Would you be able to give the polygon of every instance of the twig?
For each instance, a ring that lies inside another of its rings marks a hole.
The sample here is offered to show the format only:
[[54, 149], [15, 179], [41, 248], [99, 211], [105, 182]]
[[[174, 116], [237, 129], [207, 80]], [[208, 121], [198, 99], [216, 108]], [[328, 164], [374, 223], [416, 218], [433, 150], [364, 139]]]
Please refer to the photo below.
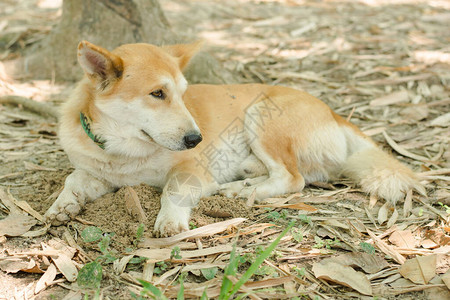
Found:
[[0, 104], [11, 104], [22, 105], [24, 108], [36, 113], [44, 117], [51, 117], [57, 119], [59, 118], [59, 112], [54, 108], [47, 104], [38, 102], [24, 97], [12, 95], [9, 95], [0, 97]]

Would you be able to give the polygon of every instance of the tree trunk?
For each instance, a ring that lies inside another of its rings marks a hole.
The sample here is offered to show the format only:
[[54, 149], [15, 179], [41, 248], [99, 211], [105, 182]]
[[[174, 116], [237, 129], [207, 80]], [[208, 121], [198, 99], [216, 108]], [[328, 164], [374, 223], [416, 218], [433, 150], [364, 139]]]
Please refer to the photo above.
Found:
[[[49, 36], [40, 43], [31, 48], [24, 62], [24, 69], [35, 78], [55, 78], [56, 80], [73, 81], [80, 79], [82, 75], [82, 71], [77, 62], [77, 44], [82, 40], [86, 40], [110, 50], [122, 44], [142, 42], [163, 45], [190, 41], [183, 40], [171, 31], [169, 24], [157, 0], [64, 0], [62, 18], [59, 24], [50, 32]], [[232, 75], [226, 70], [211, 56], [202, 51], [193, 61], [185, 73], [188, 80], [192, 83], [231, 83], [235, 81]]]

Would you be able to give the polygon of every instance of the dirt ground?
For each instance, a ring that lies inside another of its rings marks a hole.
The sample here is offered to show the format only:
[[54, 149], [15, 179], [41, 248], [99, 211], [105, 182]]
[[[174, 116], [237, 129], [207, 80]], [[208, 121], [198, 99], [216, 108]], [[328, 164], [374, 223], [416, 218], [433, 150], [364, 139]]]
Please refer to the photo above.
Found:
[[[424, 254], [438, 254], [434, 288], [421, 288], [401, 277], [382, 282], [388, 275], [371, 282], [381, 299], [450, 299], [450, 295], [439, 277], [450, 268], [450, 260], [447, 248], [450, 244], [448, 217], [444, 205], [450, 205], [449, 177], [450, 99], [450, 5], [448, 1], [379, 0], [337, 1], [290, 0], [282, 1], [204, 1], [180, 1], [162, 0], [161, 4], [174, 31], [193, 38], [206, 40], [206, 50], [212, 54], [227, 68], [239, 76], [242, 82], [258, 82], [285, 85], [305, 90], [324, 101], [344, 117], [348, 117], [387, 151], [419, 173], [427, 189], [427, 197], [414, 194], [409, 209], [400, 202], [396, 210], [385, 208], [383, 200], [371, 199], [346, 179], [330, 184], [307, 187], [300, 196], [319, 211], [313, 213], [300, 209], [248, 207], [243, 200], [216, 196], [203, 199], [192, 215], [190, 226], [194, 228], [238, 217], [248, 218], [240, 229], [271, 222], [282, 228], [274, 231], [261, 230], [239, 242], [244, 252], [254, 253], [256, 245], [266, 245], [290, 220], [307, 214], [313, 221], [300, 227], [304, 238], [299, 242], [290, 237], [279, 250], [282, 255], [272, 261], [281, 269], [305, 268], [307, 273], [298, 281], [283, 286], [284, 290], [269, 290], [262, 298], [288, 297], [288, 290], [302, 290], [307, 299], [317, 297], [330, 299], [369, 298], [340, 285], [315, 279], [311, 268], [321, 255], [328, 257], [356, 250], [360, 243], [369, 241], [370, 237], [353, 222], [357, 220], [391, 245], [398, 246], [388, 238], [394, 231], [411, 231], [417, 241], [414, 251], [398, 251], [405, 259]], [[42, 117], [16, 106], [0, 105], [0, 188], [10, 191], [14, 198], [25, 201], [39, 213], [44, 214], [60, 192], [66, 177], [73, 169], [58, 142], [56, 120]], [[61, 12], [56, 2], [40, 0], [9, 1], [0, 4], [0, 95], [18, 95], [59, 106], [71, 91], [73, 83], [34, 80], [25, 76], [11, 78], [6, 71], [22, 54], [24, 49], [37, 42], [55, 25]], [[128, 213], [124, 200], [126, 192], [124, 188], [88, 204], [77, 220], [37, 237], [8, 237], [0, 242], [0, 258], [16, 253], [39, 249], [52, 238], [63, 238], [67, 230], [90, 258], [99, 254], [97, 248], [79, 239], [80, 232], [88, 226], [96, 226], [106, 233], [114, 233], [111, 246], [120, 256], [133, 246], [140, 221]], [[34, 286], [42, 275], [22, 272], [5, 273], [0, 273], [0, 299], [61, 299], [71, 291], [77, 292], [62, 280], [33, 297]], [[151, 237], [154, 223], [158, 212], [160, 191], [145, 185], [134, 187], [146, 216], [144, 237]], [[130, 284], [111, 275], [106, 277], [102, 285], [102, 295], [111, 299], [130, 298]], [[341, 244], [324, 248], [318, 255], [313, 248], [321, 243], [315, 237], [326, 241], [341, 240]], [[233, 242], [232, 238], [222, 238], [220, 243], [210, 238], [202, 240], [204, 247]], [[194, 284], [205, 281], [193, 273], [186, 279]], [[0, 204], [0, 220], [8, 214], [6, 207]], [[129, 272], [142, 272], [143, 265], [138, 265]], [[268, 273], [255, 279], [262, 280], [274, 277]], [[169, 292], [172, 281], [163, 283]], [[375, 244], [379, 255], [387, 255]], [[391, 267], [398, 268], [398, 264], [390, 259]], [[296, 198], [290, 204], [302, 202]], [[428, 246], [431, 239], [435, 245]]]

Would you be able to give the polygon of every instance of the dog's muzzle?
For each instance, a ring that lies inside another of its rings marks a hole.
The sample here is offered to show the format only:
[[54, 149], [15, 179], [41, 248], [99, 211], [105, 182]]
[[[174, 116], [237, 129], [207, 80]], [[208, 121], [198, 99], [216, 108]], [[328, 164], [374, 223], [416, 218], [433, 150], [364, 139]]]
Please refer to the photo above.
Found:
[[199, 144], [202, 140], [202, 135], [197, 133], [192, 134], [192, 133], [185, 135], [183, 139], [185, 145], [187, 149], [189, 149], [193, 148]]

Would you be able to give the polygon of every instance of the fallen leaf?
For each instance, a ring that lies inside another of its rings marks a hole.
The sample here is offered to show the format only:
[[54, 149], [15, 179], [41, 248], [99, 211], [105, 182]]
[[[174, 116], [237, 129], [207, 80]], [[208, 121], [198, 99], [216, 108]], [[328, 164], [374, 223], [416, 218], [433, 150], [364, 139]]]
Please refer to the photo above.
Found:
[[422, 240], [420, 245], [424, 248], [427, 249], [433, 249], [439, 247], [439, 244], [437, 244], [431, 240], [429, 239], [425, 239], [423, 240]]
[[207, 236], [211, 236], [218, 233], [222, 232], [226, 230], [231, 226], [235, 226], [241, 223], [247, 219], [244, 218], [237, 218], [228, 220], [207, 225], [195, 229], [180, 233], [171, 237], [165, 238], [147, 238], [138, 246], [145, 247], [152, 247], [154, 248], [167, 246], [172, 245], [176, 243], [185, 239], [194, 238], [198, 238]]
[[168, 271], [163, 274], [158, 278], [155, 279], [154, 285], [156, 286], [161, 284], [169, 277], [177, 273], [181, 268], [181, 266], [178, 266]]
[[419, 256], [415, 258], [406, 260], [399, 270], [399, 272], [403, 277], [408, 279], [415, 283], [420, 284], [427, 284], [436, 274], [436, 255], [429, 255], [427, 256]]
[[388, 227], [386, 228], [391, 228], [396, 222], [398, 218], [399, 215], [397, 209], [396, 211], [395, 207], [392, 215], [389, 219], [386, 225]]
[[51, 264], [46, 271], [41, 277], [38, 281], [35, 288], [35, 294], [37, 294], [43, 290], [51, 283], [52, 283], [56, 276], [57, 272], [56, 268], [54, 264]]
[[390, 242], [400, 248], [412, 249], [415, 248], [416, 243], [415, 239], [410, 230], [400, 231], [400, 230], [392, 233], [389, 239]]
[[54, 263], [68, 281], [73, 282], [77, 279], [78, 271], [72, 259], [76, 250], [73, 248], [66, 245], [62, 240], [57, 239], [53, 239], [48, 242], [50, 246], [42, 244], [44, 251], [57, 251], [58, 255], [53, 255], [51, 256]]
[[387, 95], [374, 99], [370, 102], [370, 106], [381, 106], [394, 104], [408, 101], [409, 98], [408, 93], [405, 89], [401, 91], [395, 92], [388, 95]]
[[324, 260], [314, 264], [312, 270], [316, 278], [331, 281], [351, 288], [365, 295], [372, 295], [372, 288], [370, 282], [366, 276], [361, 272], [356, 271], [352, 268], [330, 260]]
[[390, 136], [389, 137], [385, 131], [383, 131], [383, 134], [385, 138], [387, 143], [397, 152], [402, 155], [416, 160], [425, 162], [429, 162], [430, 160], [429, 158], [418, 155], [410, 152], [396, 143]]
[[24, 161], [24, 165], [26, 170], [47, 171], [58, 171], [54, 168], [50, 168], [42, 166], [37, 165], [33, 163], [26, 161]]
[[388, 217], [389, 206], [387, 202], [379, 209], [378, 214], [378, 219], [377, 217], [378, 222], [380, 225], [387, 221]]
[[450, 291], [450, 269], [444, 274], [443, 274], [441, 278], [442, 280]]
[[264, 207], [281, 208], [285, 208], [303, 210], [312, 212], [316, 212], [318, 209], [314, 207], [301, 202], [297, 203], [289, 204], [275, 204], [277, 203], [271, 204], [265, 204], [252, 206], [257, 208]]
[[210, 210], [203, 212], [205, 215], [210, 217], [217, 218], [228, 218], [232, 217], [232, 214], [229, 212], [221, 210]]
[[3, 203], [8, 209], [11, 215], [12, 214], [19, 214], [23, 212], [14, 204], [14, 200], [10, 194], [5, 192], [4, 190], [0, 188], [0, 199]]
[[291, 276], [285, 276], [276, 278], [272, 278], [259, 281], [249, 281], [244, 284], [247, 288], [252, 289], [268, 288], [277, 286], [283, 284], [287, 282], [292, 282], [294, 276], [290, 275]]
[[37, 265], [35, 261], [32, 259], [28, 261], [27, 259], [23, 258], [7, 257], [7, 258], [0, 260], [0, 269], [5, 272], [8, 273], [16, 273], [20, 271], [22, 271], [30, 273], [44, 273]]
[[447, 114], [441, 115], [439, 116], [434, 119], [430, 122], [430, 125], [435, 126], [445, 127], [449, 127], [450, 125], [450, 113], [445, 113]]
[[18, 213], [14, 213], [9, 215], [4, 219], [0, 220], [0, 235], [13, 236], [19, 236], [29, 231], [29, 229], [37, 223], [36, 219], [27, 215]]
[[[136, 255], [136, 256], [140, 256], [148, 258], [147, 262], [155, 262], [164, 261], [170, 259], [172, 253], [172, 249], [165, 248], [163, 249], [138, 249], [132, 253]], [[204, 256], [221, 253], [231, 252], [233, 246], [229, 245], [223, 245], [203, 249], [188, 251], [180, 251], [180, 256], [184, 259]]]
[[44, 218], [40, 213], [36, 211], [25, 201], [20, 201], [11, 196], [11, 199], [17, 207], [19, 207], [24, 211], [30, 215], [34, 217], [38, 220], [43, 223], [45, 223], [45, 219]]
[[146, 215], [140, 203], [139, 198], [135, 190], [131, 187], [126, 187], [125, 194], [125, 205], [128, 213], [133, 216], [137, 217], [137, 218], [140, 223], [144, 223], [147, 219]]
[[60, 252], [58, 256], [56, 257], [52, 257], [52, 259], [55, 264], [64, 276], [68, 281], [73, 282], [77, 279], [78, 271], [75, 265], [69, 257], [63, 253]]
[[393, 258], [397, 263], [402, 264], [405, 262], [405, 258], [397, 251], [391, 246], [387, 244], [374, 234], [373, 232], [366, 228], [367, 232], [372, 239], [375, 244], [380, 250], [381, 251], [386, 254]]
[[113, 266], [115, 273], [119, 275], [124, 272], [126, 267], [129, 262], [134, 256], [133, 254], [122, 257], [120, 260], [116, 260], [113, 262]]
[[408, 217], [410, 214], [412, 210], [412, 189], [409, 189], [407, 193], [406, 194], [403, 210], [403, 213], [405, 217]]
[[265, 230], [267, 228], [272, 227], [277, 225], [270, 223], [258, 223], [247, 227], [243, 229], [238, 232], [234, 232], [227, 235], [220, 236], [215, 238], [216, 239], [223, 239], [235, 237], [236, 235], [243, 236], [251, 234], [256, 232], [260, 232]]
[[51, 223], [49, 223], [39, 229], [32, 231], [28, 231], [20, 236], [24, 237], [34, 237], [41, 236], [47, 233], [50, 227], [51, 227]]
[[379, 256], [371, 254], [358, 252], [352, 252], [354, 253], [349, 253], [342, 255], [329, 259], [346, 266], [357, 266], [363, 270], [367, 273], [376, 273], [389, 266], [389, 265], [385, 259]]
[[399, 112], [399, 114], [409, 121], [419, 121], [424, 119], [428, 117], [429, 113], [428, 105], [424, 104], [418, 104], [413, 106], [407, 107], [403, 109]]

